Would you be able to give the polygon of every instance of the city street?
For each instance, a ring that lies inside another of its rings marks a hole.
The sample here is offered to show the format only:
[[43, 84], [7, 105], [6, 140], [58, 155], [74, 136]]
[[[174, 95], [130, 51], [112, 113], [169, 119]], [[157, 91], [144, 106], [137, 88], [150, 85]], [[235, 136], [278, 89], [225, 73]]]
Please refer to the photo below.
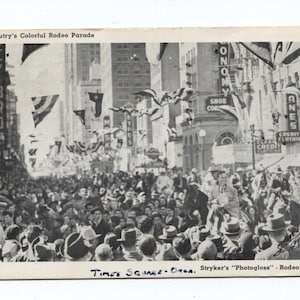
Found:
[[[135, 261], [226, 260], [283, 260], [300, 258], [300, 130], [299, 126], [300, 84], [300, 44], [292, 42], [261, 42], [165, 43], [112, 43], [0, 44], [0, 260], [6, 262], [59, 261]], [[95, 36], [79, 36], [70, 32], [70, 36], [85, 38]], [[34, 38], [44, 38], [42, 30]], [[68, 34], [57, 32], [54, 38]]]

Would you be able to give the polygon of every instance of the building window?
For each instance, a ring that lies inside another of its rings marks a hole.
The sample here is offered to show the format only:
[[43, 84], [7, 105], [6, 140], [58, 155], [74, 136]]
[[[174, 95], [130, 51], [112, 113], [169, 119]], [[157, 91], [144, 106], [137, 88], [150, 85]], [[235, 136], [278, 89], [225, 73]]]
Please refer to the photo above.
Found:
[[233, 133], [229, 132], [224, 132], [226, 133], [221, 134], [218, 138], [216, 142], [216, 143], [218, 146], [223, 145], [233, 144], [235, 140], [235, 137]]
[[118, 82], [118, 87], [122, 87], [123, 85], [123, 83], [122, 82]]
[[198, 143], [198, 134], [195, 134], [195, 145], [199, 144]]
[[194, 145], [193, 144], [193, 136], [190, 136], [190, 146]]
[[124, 81], [124, 87], [128, 87], [128, 81]]
[[135, 48], [137, 49], [141, 47], [140, 46], [139, 44], [135, 44], [134, 47]]
[[184, 140], [184, 145], [188, 145], [188, 137], [186, 136]]
[[141, 87], [141, 83], [139, 82], [135, 82], [134, 85], [136, 87]]

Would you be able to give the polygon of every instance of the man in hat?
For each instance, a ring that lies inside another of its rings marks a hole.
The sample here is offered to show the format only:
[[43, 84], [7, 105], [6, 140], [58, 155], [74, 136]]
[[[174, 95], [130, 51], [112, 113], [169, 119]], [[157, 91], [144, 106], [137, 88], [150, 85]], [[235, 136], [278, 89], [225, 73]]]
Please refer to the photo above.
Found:
[[83, 238], [86, 242], [86, 244], [89, 248], [90, 253], [93, 255], [95, 254], [95, 250], [99, 243], [98, 240], [100, 236], [100, 234], [96, 234], [92, 227], [90, 226], [83, 226], [80, 231], [81, 234]]
[[278, 207], [282, 206], [281, 205], [282, 196], [281, 191], [282, 193], [283, 186], [282, 169], [279, 167], [278, 167], [275, 174], [273, 174], [271, 181], [270, 195], [268, 201], [267, 209], [271, 212], [278, 212]]
[[179, 258], [179, 260], [192, 260], [191, 253], [192, 255], [192, 247], [191, 243], [190, 238], [184, 235], [175, 238], [172, 243], [175, 253]]
[[90, 261], [92, 257], [92, 255], [90, 254], [88, 245], [80, 233], [71, 233], [66, 239], [64, 245], [64, 256], [66, 261]]
[[163, 234], [159, 236], [159, 240], [163, 243], [162, 244], [159, 250], [159, 254], [156, 256], [156, 260], [159, 261], [167, 261], [178, 260], [178, 256], [175, 253], [174, 249], [172, 245], [173, 240], [178, 236], [176, 227], [167, 225], [168, 226], [165, 226], [163, 230]]
[[202, 185], [202, 181], [198, 171], [196, 168], [192, 168], [190, 176], [188, 178], [187, 182], [190, 183], [196, 183], [200, 185]]
[[255, 260], [281, 260], [289, 258], [289, 254], [287, 250], [282, 246], [282, 242], [286, 239], [286, 229], [288, 225], [286, 223], [283, 215], [278, 213], [279, 214], [271, 214], [267, 219], [266, 226], [262, 229], [269, 234], [271, 242], [271, 246], [268, 248], [260, 252], [255, 256]]
[[142, 260], [142, 256], [138, 253], [136, 246], [137, 238], [137, 233], [135, 229], [133, 228], [125, 228], [127, 229], [123, 229], [121, 234], [121, 238], [117, 240], [121, 243], [121, 244], [123, 255], [122, 257], [117, 259], [117, 260], [124, 261], [140, 261]]
[[228, 178], [224, 170], [219, 172], [217, 181], [218, 184], [214, 187], [209, 195], [209, 200], [210, 210], [208, 214], [207, 218], [210, 224], [210, 226], [214, 227], [218, 231], [223, 220], [224, 215], [228, 214], [232, 217], [238, 218], [239, 220], [240, 214], [239, 201], [237, 191], [229, 183]]

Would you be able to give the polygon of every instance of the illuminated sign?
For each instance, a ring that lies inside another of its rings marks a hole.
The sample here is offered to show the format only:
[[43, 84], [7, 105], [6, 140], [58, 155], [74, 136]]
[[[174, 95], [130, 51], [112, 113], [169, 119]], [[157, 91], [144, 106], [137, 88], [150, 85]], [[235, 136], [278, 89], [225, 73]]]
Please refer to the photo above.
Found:
[[126, 116], [126, 131], [127, 141], [127, 145], [128, 147], [132, 147], [133, 145], [133, 129], [132, 118], [131, 114], [127, 113]]
[[229, 76], [229, 47], [228, 43], [219, 43], [219, 47], [218, 51], [219, 55], [219, 72], [220, 86], [220, 90], [224, 95], [226, 97], [230, 91]]
[[297, 104], [298, 96], [295, 94], [286, 94], [287, 110], [288, 129], [288, 131], [294, 132], [298, 132], [299, 130], [298, 121]]
[[[109, 134], [104, 134], [104, 142], [105, 148], [109, 148], [111, 144], [111, 135]], [[109, 129], [111, 127], [110, 124], [110, 117], [108, 116], [104, 116], [103, 121], [103, 128], [105, 129]]]

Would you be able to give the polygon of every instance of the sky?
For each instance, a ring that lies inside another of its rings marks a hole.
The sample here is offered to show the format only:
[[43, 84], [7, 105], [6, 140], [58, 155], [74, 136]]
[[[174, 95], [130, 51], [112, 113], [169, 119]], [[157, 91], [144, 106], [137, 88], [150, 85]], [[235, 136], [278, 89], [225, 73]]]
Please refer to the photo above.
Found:
[[[21, 66], [22, 44], [7, 44], [7, 51], [8, 54], [7, 63], [15, 68], [7, 68], [11, 76], [11, 81], [13, 85], [7, 88], [13, 89], [18, 97], [17, 110], [20, 116], [20, 127], [21, 141], [25, 146], [25, 154], [30, 147], [30, 139], [27, 135], [34, 134], [40, 142], [38, 144], [37, 163], [43, 159], [48, 152], [49, 148], [49, 144], [53, 144], [55, 138], [58, 134], [58, 114], [59, 102], [64, 101], [65, 88], [64, 75], [64, 44], [50, 44], [41, 48], [30, 55]], [[51, 113], [47, 115], [43, 121], [35, 129], [32, 117], [33, 105], [31, 97], [35, 97], [51, 95], [59, 94], [59, 97]]]

